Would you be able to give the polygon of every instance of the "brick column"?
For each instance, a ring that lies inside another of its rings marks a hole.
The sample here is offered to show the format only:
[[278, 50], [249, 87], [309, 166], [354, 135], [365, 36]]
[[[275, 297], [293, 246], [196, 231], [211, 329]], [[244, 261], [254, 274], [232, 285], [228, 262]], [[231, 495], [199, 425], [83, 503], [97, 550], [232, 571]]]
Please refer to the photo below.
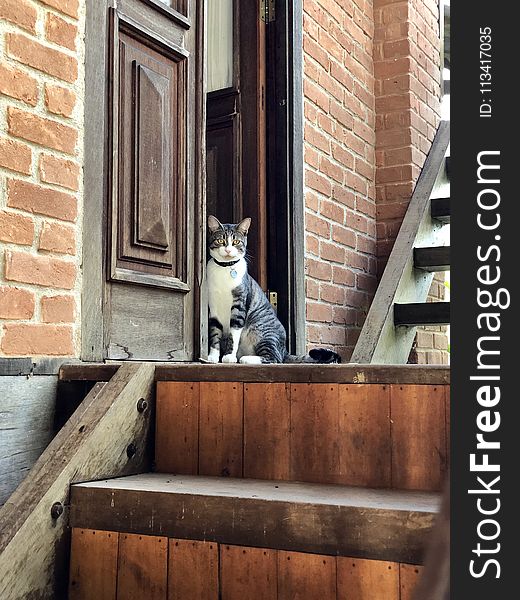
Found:
[[437, 0], [374, 0], [374, 19], [375, 23], [374, 58], [376, 107], [376, 186], [378, 275], [382, 273], [409, 202], [414, 186], [432, 142], [440, 119], [440, 64], [439, 9]]
[[322, 345], [333, 347], [346, 359], [350, 357], [376, 286], [375, 171], [375, 126], [373, 60], [373, 9], [371, 0], [304, 0], [303, 42], [304, 50], [304, 103], [305, 125], [304, 141], [306, 258], [307, 338], [309, 346]]
[[1, 0], [0, 5], [0, 356], [77, 355], [79, 351], [80, 247], [80, 223], [82, 192], [81, 180], [84, 76], [83, 63], [84, 0]]

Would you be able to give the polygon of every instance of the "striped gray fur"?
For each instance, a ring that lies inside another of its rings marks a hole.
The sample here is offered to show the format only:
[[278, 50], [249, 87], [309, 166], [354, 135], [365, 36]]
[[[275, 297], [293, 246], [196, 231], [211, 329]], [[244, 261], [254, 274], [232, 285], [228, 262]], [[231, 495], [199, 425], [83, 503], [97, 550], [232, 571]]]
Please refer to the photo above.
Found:
[[312, 350], [309, 355], [301, 356], [290, 355], [286, 348], [286, 333], [273, 308], [257, 282], [248, 274], [246, 261], [247, 235], [251, 219], [245, 219], [237, 224], [222, 224], [214, 217], [208, 217], [210, 257], [208, 264], [209, 320], [209, 356], [211, 362], [239, 362], [251, 364], [266, 363], [331, 363], [341, 362], [340, 356], [331, 350], [321, 349]]

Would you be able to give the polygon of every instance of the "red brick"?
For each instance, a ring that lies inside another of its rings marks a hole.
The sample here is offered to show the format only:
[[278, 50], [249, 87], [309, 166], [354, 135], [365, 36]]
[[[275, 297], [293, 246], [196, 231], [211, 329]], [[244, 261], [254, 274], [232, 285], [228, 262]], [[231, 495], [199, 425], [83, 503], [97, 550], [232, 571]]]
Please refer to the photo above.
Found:
[[332, 228], [332, 240], [346, 246], [350, 246], [352, 248], [356, 248], [356, 234], [352, 231], [342, 226], [338, 225], [334, 225]]
[[304, 137], [306, 142], [312, 145], [326, 153], [330, 153], [330, 142], [325, 135], [310, 125], [306, 124], [305, 127], [305, 133]]
[[330, 264], [319, 260], [315, 260], [310, 258], [306, 258], [306, 268], [308, 276], [317, 279], [321, 280], [330, 281], [332, 276], [332, 269]]
[[6, 280], [32, 284], [47, 287], [70, 289], [74, 286], [76, 275], [76, 268], [73, 263], [63, 260], [50, 257], [30, 254], [22, 252], [6, 251], [5, 262], [5, 276]]
[[0, 64], [0, 93], [22, 101], [32, 106], [37, 105], [38, 93], [38, 87], [36, 79], [35, 79], [23, 71], [5, 64]]
[[14, 320], [18, 319], [23, 320], [27, 320], [33, 317], [35, 306], [34, 293], [14, 287], [0, 286], [0, 318]]
[[311, 279], [307, 278], [305, 281], [306, 289], [306, 298], [308, 298], [318, 300], [319, 298], [319, 284], [315, 281]]
[[333, 202], [324, 199], [321, 203], [321, 215], [334, 221], [337, 223], [342, 224], [344, 223], [344, 218], [345, 212], [343, 207]]
[[39, 244], [39, 250], [47, 251], [64, 254], [75, 255], [76, 251], [75, 230], [73, 226], [50, 222], [44, 222], [40, 233]]
[[304, 36], [303, 42], [303, 46], [304, 52], [310, 56], [318, 62], [325, 70], [329, 71], [329, 59], [327, 54], [323, 48], [316, 42], [308, 36]]
[[36, 8], [26, 0], [2, 0], [0, 3], [0, 19], [4, 19], [21, 27], [31, 32], [35, 32], [36, 28], [37, 12]]
[[50, 355], [69, 356], [74, 354], [73, 334], [71, 326], [39, 324], [6, 324], [4, 327], [4, 334], [2, 338], [1, 349], [7, 355], [27, 356]]
[[350, 268], [334, 265], [332, 269], [333, 272], [332, 281], [337, 284], [345, 285], [351, 287], [355, 286], [355, 274]]
[[9, 133], [40, 145], [55, 149], [69, 154], [73, 154], [75, 150], [77, 139], [77, 130], [52, 120], [46, 119], [40, 117], [13, 107], [8, 107], [8, 121]]
[[320, 255], [323, 260], [340, 263], [341, 264], [345, 264], [345, 249], [340, 246], [326, 242], [322, 242], [320, 246]]
[[43, 3], [56, 9], [64, 14], [77, 19], [78, 17], [78, 10], [79, 4], [78, 0], [39, 0]]
[[350, 208], [354, 208], [355, 204], [355, 196], [353, 192], [343, 187], [344, 186], [334, 185], [332, 195], [333, 199]]
[[334, 163], [324, 156], [320, 157], [319, 169], [321, 173], [341, 184], [343, 183], [344, 179], [344, 169], [339, 165]]
[[53, 49], [43, 45], [36, 41], [23, 35], [14, 33], [6, 33], [6, 49], [8, 55], [29, 66], [70, 83], [76, 81], [78, 73], [78, 66], [76, 58], [70, 56], [58, 50]]
[[330, 115], [334, 118], [345, 127], [348, 129], [352, 129], [354, 125], [354, 119], [351, 113], [346, 110], [343, 106], [333, 100], [330, 105]]
[[29, 212], [46, 215], [67, 221], [75, 221], [77, 214], [77, 201], [75, 197], [67, 193], [48, 188], [43, 187], [24, 181], [12, 179], [8, 181], [8, 206], [25, 210]]
[[66, 117], [70, 117], [72, 115], [76, 102], [76, 94], [72, 91], [56, 85], [46, 84], [45, 87], [45, 104], [49, 112]]
[[332, 285], [327, 283], [320, 283], [320, 300], [333, 304], [343, 305], [345, 297], [345, 292], [343, 288], [336, 285]]
[[331, 56], [335, 58], [339, 63], [343, 62], [344, 55], [345, 51], [338, 41], [329, 35], [324, 29], [319, 29], [319, 44], [321, 48], [325, 50], [327, 56]]
[[307, 320], [311, 321], [322, 322], [332, 322], [332, 306], [325, 304], [321, 304], [313, 302], [307, 302], [306, 311]]
[[0, 139], [0, 167], [2, 167], [28, 175], [31, 171], [32, 159], [32, 152], [30, 147], [18, 141], [10, 139]]
[[336, 161], [340, 163], [346, 167], [350, 169], [354, 169], [354, 158], [351, 152], [347, 150], [342, 146], [338, 144], [333, 142], [332, 145], [332, 155]]
[[305, 219], [305, 227], [306, 231], [312, 232], [323, 238], [330, 238], [330, 225], [325, 219], [320, 216], [316, 216], [306, 212]]
[[10, 243], [25, 245], [32, 245], [34, 237], [34, 222], [32, 218], [17, 213], [4, 210], [0, 210], [0, 241]]
[[73, 323], [75, 319], [75, 300], [73, 296], [63, 295], [57, 296], [46, 296], [41, 299], [41, 309], [42, 321], [45, 323]]
[[55, 184], [77, 192], [79, 186], [80, 166], [72, 161], [45, 154], [40, 154], [39, 173], [41, 181], [48, 183]]
[[330, 196], [332, 192], [332, 186], [329, 180], [324, 176], [309, 170], [305, 171], [305, 184], [309, 187], [327, 196]]
[[66, 21], [53, 13], [47, 12], [45, 23], [45, 34], [47, 40], [56, 44], [74, 51], [76, 48], [76, 38], [78, 31], [77, 26]]
[[330, 100], [328, 94], [311, 81], [308, 79], [304, 79], [304, 96], [313, 102], [325, 112], [329, 112]]
[[319, 257], [319, 242], [318, 238], [309, 234], [305, 234], [305, 248], [307, 253], [312, 254]]

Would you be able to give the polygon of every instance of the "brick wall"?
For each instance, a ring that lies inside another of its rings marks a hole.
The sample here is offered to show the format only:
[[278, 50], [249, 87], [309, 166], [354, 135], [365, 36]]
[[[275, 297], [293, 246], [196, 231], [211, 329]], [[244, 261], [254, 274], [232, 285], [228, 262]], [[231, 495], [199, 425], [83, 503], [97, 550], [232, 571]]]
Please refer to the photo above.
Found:
[[376, 151], [377, 173], [376, 178], [378, 275], [382, 273], [409, 202], [414, 186], [432, 142], [440, 119], [440, 66], [439, 9], [437, 0], [374, 0], [374, 56], [376, 119]]
[[79, 351], [80, 255], [82, 190], [83, 60], [84, 0], [0, 0], [0, 356], [77, 355]]
[[335, 348], [346, 360], [350, 357], [376, 286], [376, 271], [375, 138], [374, 76], [372, 59], [374, 26], [372, 0], [304, 0], [303, 44], [304, 56], [304, 132], [306, 289], [307, 339], [309, 346], [326, 345]]

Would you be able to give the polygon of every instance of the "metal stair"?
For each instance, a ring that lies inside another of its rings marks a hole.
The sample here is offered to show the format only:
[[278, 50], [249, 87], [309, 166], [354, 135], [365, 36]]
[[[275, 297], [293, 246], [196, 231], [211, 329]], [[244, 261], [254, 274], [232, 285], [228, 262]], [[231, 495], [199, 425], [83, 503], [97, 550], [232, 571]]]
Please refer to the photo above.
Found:
[[450, 127], [449, 121], [442, 121], [440, 125], [413, 194], [390, 256], [351, 359], [351, 363], [376, 364], [406, 364], [415, 336], [417, 326], [428, 325], [449, 325], [450, 313], [449, 302], [426, 302], [435, 272], [450, 271], [450, 247], [442, 240], [444, 226], [450, 224], [451, 200], [446, 193], [449, 182], [450, 157], [446, 155], [449, 143]]

